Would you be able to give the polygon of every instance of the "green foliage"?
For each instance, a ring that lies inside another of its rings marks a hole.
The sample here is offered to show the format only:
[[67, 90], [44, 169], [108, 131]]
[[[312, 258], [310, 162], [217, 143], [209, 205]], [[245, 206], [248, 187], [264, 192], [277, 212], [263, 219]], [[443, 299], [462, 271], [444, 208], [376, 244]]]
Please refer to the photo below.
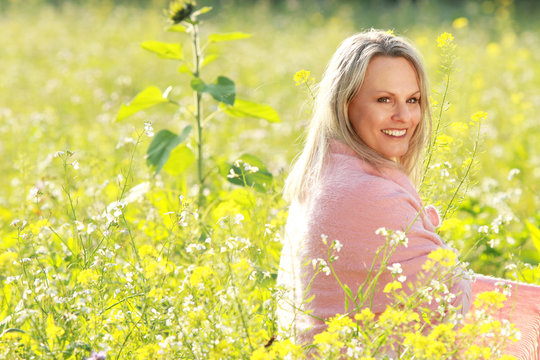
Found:
[[161, 92], [158, 88], [154, 86], [150, 86], [141, 92], [128, 104], [122, 104], [121, 108], [117, 115], [116, 120], [119, 121], [124, 119], [138, 112], [159, 104], [168, 102], [168, 100], [163, 96]]
[[[173, 24], [168, 30], [174, 32], [186, 32], [190, 34], [193, 48], [193, 69], [185, 63], [181, 64], [177, 71], [193, 75], [189, 86], [195, 93], [196, 104], [193, 118], [197, 128], [198, 167], [199, 207], [204, 204], [205, 175], [204, 164], [207, 160], [203, 152], [203, 130], [206, 126], [206, 122], [215, 116], [215, 112], [207, 118], [203, 118], [203, 109], [202, 94], [207, 93], [215, 100], [225, 106], [217, 108], [232, 116], [243, 117], [257, 117], [273, 122], [279, 121], [279, 116], [270, 106], [242, 101], [236, 106], [236, 86], [232, 80], [224, 76], [219, 75], [213, 84], [206, 84], [201, 78], [201, 69], [218, 58], [216, 54], [205, 55], [205, 49], [209, 44], [248, 38], [252, 35], [240, 32], [209, 34], [208, 39], [208, 44], [201, 47], [200, 42], [199, 25], [203, 23], [197, 17], [209, 12], [212, 8], [206, 7], [197, 10], [196, 1], [172, 1], [169, 8], [169, 16]], [[186, 126], [183, 135], [177, 136], [169, 131], [160, 131], [157, 136], [152, 142], [148, 151], [147, 163], [154, 168], [156, 175], [166, 163], [172, 150], [182, 142], [189, 133]], [[167, 100], [168, 94], [160, 96], [158, 88], [152, 86], [140, 92], [129, 105], [122, 105], [116, 119], [121, 120], [140, 111]], [[152, 41], [147, 41], [140, 44], [143, 48], [157, 55], [161, 58], [178, 60], [183, 62], [184, 58], [181, 44]], [[261, 180], [253, 181], [253, 177], [264, 179], [272, 175], [267, 172], [256, 176], [250, 173], [249, 180], [232, 183], [245, 186], [256, 186], [259, 191], [267, 189], [267, 183]], [[178, 104], [180, 102], [170, 101]]]
[[165, 129], [161, 130], [153, 139], [147, 151], [147, 162], [154, 170], [156, 175], [166, 163], [172, 150], [185, 140], [192, 130], [191, 126], [186, 126], [186, 127], [179, 136]]

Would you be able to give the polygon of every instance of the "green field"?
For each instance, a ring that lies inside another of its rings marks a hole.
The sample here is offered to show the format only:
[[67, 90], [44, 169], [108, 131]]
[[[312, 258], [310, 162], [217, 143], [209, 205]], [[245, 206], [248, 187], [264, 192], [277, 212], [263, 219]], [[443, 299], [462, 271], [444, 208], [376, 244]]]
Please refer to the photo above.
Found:
[[[203, 127], [205, 189], [198, 189], [197, 162], [169, 162], [157, 176], [144, 158], [152, 139], [145, 134], [145, 122], [151, 122], [156, 135], [163, 128], [179, 134], [187, 125], [196, 126], [189, 114], [196, 112], [190, 75], [178, 72], [179, 61], [161, 59], [140, 47], [143, 41], [182, 42], [186, 61], [192, 57], [189, 34], [168, 31], [161, 0], [138, 6], [95, 1], [84, 4], [47, 5], [38, 1], [0, 2], [0, 151], [2, 155], [0, 189], [0, 357], [8, 359], [84, 359], [94, 351], [107, 351], [107, 359], [205, 358], [248, 358], [275, 334], [275, 281], [287, 206], [280, 193], [291, 162], [301, 148], [302, 135], [310, 116], [310, 95], [305, 85], [295, 86], [294, 73], [308, 69], [317, 82], [339, 42], [355, 32], [373, 27], [391, 30], [412, 40], [424, 55], [433, 90], [432, 105], [438, 136], [421, 195], [427, 203], [434, 203], [446, 217], [439, 234], [459, 250], [475, 272], [540, 284], [540, 119], [537, 113], [540, 106], [540, 31], [535, 24], [535, 7], [499, 0], [450, 5], [433, 1], [356, 4], [345, 2], [229, 3], [201, 16], [201, 37], [204, 43], [209, 34], [239, 31], [253, 35], [247, 39], [209, 44], [205, 51], [218, 59], [204, 67], [200, 77], [209, 84], [221, 74], [235, 81], [237, 99], [267, 104], [278, 112], [281, 122], [230, 116], [219, 110]], [[274, 179], [262, 189], [232, 185], [226, 176], [232, 163], [244, 154], [252, 154], [263, 162]], [[119, 107], [151, 84], [163, 91], [172, 85], [170, 96], [180, 105], [163, 104], [116, 122]], [[455, 48], [443, 55], [436, 39], [443, 32], [453, 33]], [[195, 128], [184, 143], [187, 154], [198, 154]], [[205, 115], [219, 109], [218, 103], [204, 93]], [[470, 118], [479, 111], [487, 113], [477, 137], [479, 121]], [[441, 64], [452, 60], [452, 69], [441, 70]], [[197, 205], [200, 191], [204, 205]]]

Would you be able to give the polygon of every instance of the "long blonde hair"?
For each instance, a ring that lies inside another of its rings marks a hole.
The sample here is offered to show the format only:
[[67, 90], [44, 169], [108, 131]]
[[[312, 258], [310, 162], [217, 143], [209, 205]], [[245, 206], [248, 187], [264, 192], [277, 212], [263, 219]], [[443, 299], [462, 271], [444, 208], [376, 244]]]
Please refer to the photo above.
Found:
[[[319, 179], [327, 152], [330, 139], [336, 139], [346, 144], [362, 158], [377, 168], [396, 167], [402, 169], [415, 184], [418, 180], [420, 168], [420, 159], [431, 132], [431, 115], [428, 102], [428, 82], [427, 75], [418, 51], [405, 39], [383, 31], [372, 29], [368, 31], [356, 34], [344, 40], [333, 56], [318, 87], [313, 116], [310, 123], [304, 147], [297, 159], [286, 181], [284, 195], [290, 201], [303, 199], [313, 186]], [[348, 117], [348, 105], [362, 85], [369, 61], [376, 56], [402, 57], [409, 61], [417, 73], [420, 90], [420, 102], [422, 118], [411, 138], [408, 150], [397, 162], [391, 161], [369, 147], [357, 134]]]

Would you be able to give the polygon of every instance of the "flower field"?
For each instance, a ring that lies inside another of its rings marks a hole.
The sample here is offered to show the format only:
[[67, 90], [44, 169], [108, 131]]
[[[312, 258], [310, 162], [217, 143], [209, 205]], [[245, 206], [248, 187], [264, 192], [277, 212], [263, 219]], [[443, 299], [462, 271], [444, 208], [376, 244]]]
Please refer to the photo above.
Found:
[[[431, 2], [352, 5], [345, 2], [296, 2], [225, 5], [218, 1], [210, 12], [201, 11], [197, 43], [189, 26], [170, 31], [163, 0], [134, 5], [95, 1], [54, 5], [38, 1], [0, 1], [0, 152], [2, 156], [0, 186], [0, 359], [301, 359], [307, 355], [277, 324], [275, 310], [283, 292], [275, 285], [288, 204], [280, 196], [290, 164], [301, 147], [301, 137], [310, 116], [311, 91], [339, 42], [352, 33], [373, 27], [387, 29], [410, 39], [421, 50], [430, 75], [435, 136], [426, 157], [421, 197], [438, 208], [444, 221], [438, 231], [445, 240], [460, 251], [462, 259], [473, 272], [540, 284], [540, 50], [540, 29], [534, 26], [534, 11], [508, 0], [448, 4]], [[515, 337], [511, 324], [494, 322], [489, 313], [504, 301], [506, 288], [482, 297], [476, 306], [487, 309], [457, 331], [452, 325], [462, 320], [458, 315], [437, 325], [428, 333], [419, 332], [421, 320], [411, 301], [403, 308], [390, 309], [377, 320], [369, 310], [331, 320], [329, 330], [314, 340], [314, 358], [337, 359], [344, 354], [357, 359], [387, 358], [399, 352], [401, 359], [481, 359], [504, 358], [501, 345]], [[434, 254], [432, 266], [465, 266], [448, 254]], [[390, 268], [396, 280], [384, 290], [400, 300], [399, 268]], [[182, 44], [164, 50], [155, 42]], [[443, 299], [449, 292], [442, 285], [435, 289]], [[137, 103], [137, 95], [149, 88], [146, 98]], [[386, 234], [391, 247], [393, 233]]]

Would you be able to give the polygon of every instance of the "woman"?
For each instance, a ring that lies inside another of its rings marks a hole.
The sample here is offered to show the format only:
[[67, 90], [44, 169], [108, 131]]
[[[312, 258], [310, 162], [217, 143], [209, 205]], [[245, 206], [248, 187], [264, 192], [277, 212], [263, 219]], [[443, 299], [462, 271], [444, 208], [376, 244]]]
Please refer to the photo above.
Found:
[[[377, 250], [386, 240], [375, 233], [378, 228], [407, 231], [408, 247], [399, 246], [390, 259], [390, 264], [401, 264], [402, 273], [412, 284], [421, 275], [423, 265], [432, 251], [447, 247], [434, 230], [440, 220], [434, 208], [424, 207], [413, 184], [417, 181], [422, 156], [431, 128], [427, 77], [418, 53], [406, 40], [385, 32], [372, 30], [352, 36], [344, 41], [333, 56], [320, 84], [313, 115], [304, 149], [296, 162], [286, 183], [285, 194], [291, 203], [277, 282], [289, 291], [277, 313], [282, 328], [291, 332], [298, 342], [306, 343], [325, 328], [323, 321], [337, 314], [346, 314], [344, 291], [333, 276], [317, 273], [310, 264], [315, 259], [327, 259], [327, 245], [320, 239], [339, 240], [342, 245], [338, 260], [332, 264], [340, 280], [355, 293], [367, 277]], [[534, 359], [539, 355], [538, 342], [540, 322], [540, 305], [536, 304], [532, 294], [540, 295], [540, 287], [520, 284], [512, 299], [500, 313], [509, 316], [511, 306], [524, 311], [513, 313], [512, 320], [518, 323], [523, 339], [507, 350], [524, 359]], [[477, 277], [473, 280], [457, 274], [450, 291], [456, 296], [451, 304], [466, 314], [476, 293], [495, 289], [495, 279]], [[379, 286], [375, 291], [371, 310], [377, 314], [383, 313], [390, 300]], [[388, 271], [378, 280], [381, 287], [393, 279]]]

